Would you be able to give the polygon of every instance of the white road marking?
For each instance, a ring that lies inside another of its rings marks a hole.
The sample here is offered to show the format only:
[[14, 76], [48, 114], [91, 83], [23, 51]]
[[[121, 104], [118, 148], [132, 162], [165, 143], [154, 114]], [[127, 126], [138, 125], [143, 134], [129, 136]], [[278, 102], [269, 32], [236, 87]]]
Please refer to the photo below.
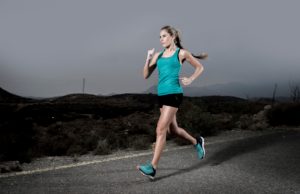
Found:
[[[83, 166], [100, 163], [125, 159], [132, 158], [149, 155], [153, 154], [153, 150], [145, 152], [136, 154], [134, 154], [121, 156], [117, 157], [113, 157], [109, 158], [96, 160], [81, 162], [73, 164], [63, 165], [54, 167], [31, 170], [26, 171], [16, 172], [4, 174], [0, 174], [0, 178], [12, 177], [22, 175], [27, 175], [44, 172], [52, 171], [56, 170], [65, 169], [76, 167]], [[255, 136], [261, 136], [259, 135], [251, 135], [249, 136], [230, 139], [222, 140], [211, 142], [205, 143], [205, 145], [209, 145], [227, 142], [239, 140]], [[164, 152], [180, 150], [184, 149], [191, 148], [191, 144], [186, 146], [176, 147], [177, 148], [164, 149]]]

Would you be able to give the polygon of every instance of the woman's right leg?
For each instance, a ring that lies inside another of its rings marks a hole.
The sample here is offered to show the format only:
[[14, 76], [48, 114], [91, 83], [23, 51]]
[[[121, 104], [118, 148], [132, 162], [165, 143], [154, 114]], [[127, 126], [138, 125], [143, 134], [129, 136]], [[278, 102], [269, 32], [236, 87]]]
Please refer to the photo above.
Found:
[[169, 130], [170, 132], [175, 134], [182, 138], [183, 138], [189, 141], [194, 145], [198, 144], [197, 143], [197, 142], [196, 138], [192, 137], [189, 133], [187, 133], [185, 129], [179, 127], [177, 123], [176, 116], [175, 114], [174, 116], [171, 123], [169, 127]]
[[174, 116], [171, 123], [170, 122], [169, 131], [173, 133], [174, 133], [179, 136], [189, 141], [195, 146], [198, 156], [199, 159], [203, 159], [205, 155], [204, 140], [205, 139], [201, 136], [200, 135], [197, 139], [193, 137], [182, 128], [178, 127], [176, 119], [176, 115], [174, 115]]

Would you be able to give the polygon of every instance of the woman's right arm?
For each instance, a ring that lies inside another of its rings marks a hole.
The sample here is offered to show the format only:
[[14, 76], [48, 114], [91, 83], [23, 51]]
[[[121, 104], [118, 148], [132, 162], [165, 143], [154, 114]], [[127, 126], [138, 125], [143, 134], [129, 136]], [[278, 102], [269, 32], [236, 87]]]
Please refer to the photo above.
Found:
[[151, 74], [152, 74], [156, 67], [156, 62], [159, 55], [159, 53], [155, 53], [153, 57], [154, 49], [151, 50], [149, 50], [148, 53], [144, 67], [143, 72], [144, 79], [145, 79], [149, 78]]

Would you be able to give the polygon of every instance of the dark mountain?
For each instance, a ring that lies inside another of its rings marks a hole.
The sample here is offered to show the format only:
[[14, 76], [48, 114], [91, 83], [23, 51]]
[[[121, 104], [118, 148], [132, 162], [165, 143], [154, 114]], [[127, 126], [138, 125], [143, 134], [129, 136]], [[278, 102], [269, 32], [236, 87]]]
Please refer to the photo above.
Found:
[[16, 95], [9, 92], [5, 90], [0, 87], [0, 103], [18, 103], [31, 102], [36, 101], [30, 98], [27, 98]]
[[[232, 83], [229, 83], [225, 84], [217, 84], [199, 87], [183, 87], [185, 96], [216, 96], [214, 95], [223, 96], [236, 96], [236, 97], [248, 99], [258, 97], [272, 98], [274, 88], [275, 84], [270, 83], [260, 84], [254, 85], [254, 84]], [[288, 84], [278, 84], [277, 90], [276, 92], [276, 96], [287, 97], [289, 97], [290, 93]], [[156, 94], [157, 92], [156, 85], [154, 85], [144, 92], [145, 93], [151, 93]]]

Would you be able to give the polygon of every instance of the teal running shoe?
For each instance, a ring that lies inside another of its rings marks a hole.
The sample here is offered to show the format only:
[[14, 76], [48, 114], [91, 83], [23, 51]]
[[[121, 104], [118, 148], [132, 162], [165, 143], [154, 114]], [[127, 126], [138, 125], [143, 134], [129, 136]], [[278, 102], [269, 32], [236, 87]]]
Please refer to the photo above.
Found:
[[199, 159], [203, 159], [205, 155], [204, 140], [205, 139], [201, 136], [200, 136], [196, 138], [197, 140], [197, 144], [195, 146], [198, 156]]
[[138, 166], [138, 170], [145, 176], [146, 176], [152, 180], [154, 180], [154, 177], [156, 173], [156, 171], [153, 167], [152, 164], [148, 164], [144, 165]]

